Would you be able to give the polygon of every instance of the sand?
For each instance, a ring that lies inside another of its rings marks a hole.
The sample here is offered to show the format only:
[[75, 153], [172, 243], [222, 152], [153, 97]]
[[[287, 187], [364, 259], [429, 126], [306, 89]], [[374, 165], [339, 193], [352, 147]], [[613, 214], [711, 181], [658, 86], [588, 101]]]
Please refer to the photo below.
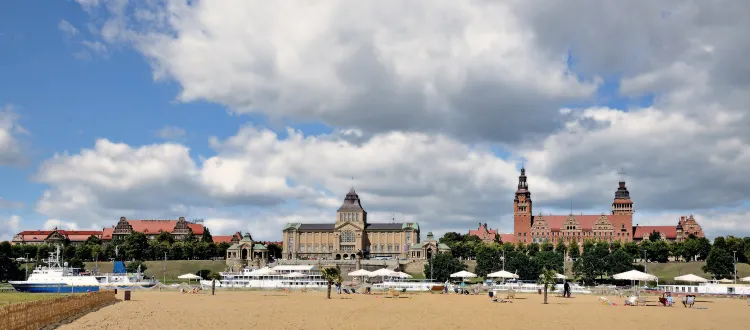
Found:
[[[512, 304], [491, 303], [486, 295], [475, 296], [424, 294], [413, 294], [397, 299], [384, 298], [371, 295], [333, 295], [333, 300], [327, 300], [323, 292], [293, 293], [259, 292], [219, 292], [213, 297], [210, 293], [184, 294], [172, 292], [133, 292], [132, 300], [121, 302], [86, 315], [60, 329], [319, 329], [499, 329], [628, 329], [741, 329], [747, 327], [750, 320], [750, 308], [746, 300], [719, 298], [699, 298], [695, 308], [689, 309], [680, 305], [671, 308], [655, 306], [627, 307], [621, 305], [623, 298], [610, 297], [618, 306], [601, 305], [596, 296], [575, 296], [571, 298], [558, 298], [550, 296], [548, 305], [542, 305], [542, 296], [533, 294], [518, 295]], [[655, 305], [657, 297], [649, 297], [649, 302]]]

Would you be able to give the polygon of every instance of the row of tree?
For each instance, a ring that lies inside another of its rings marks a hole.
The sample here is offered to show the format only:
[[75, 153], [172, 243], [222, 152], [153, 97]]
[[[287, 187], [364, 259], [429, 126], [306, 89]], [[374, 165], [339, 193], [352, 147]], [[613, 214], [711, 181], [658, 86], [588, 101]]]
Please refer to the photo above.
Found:
[[446, 280], [451, 273], [466, 269], [463, 259], [476, 259], [475, 273], [482, 277], [501, 268], [518, 274], [522, 280], [537, 280], [544, 269], [556, 271], [563, 274], [567, 261], [574, 275], [587, 282], [596, 281], [603, 281], [614, 274], [634, 269], [643, 269], [643, 266], [635, 263], [646, 261], [656, 262], [681, 261], [707, 261], [702, 270], [717, 278], [730, 277], [734, 271], [734, 261], [747, 263], [750, 258], [750, 237], [740, 238], [731, 236], [725, 237], [717, 237], [712, 244], [708, 239], [691, 235], [682, 242], [669, 242], [661, 239], [661, 235], [657, 232], [652, 233], [648, 239], [639, 243], [631, 242], [622, 243], [618, 241], [612, 242], [585, 240], [580, 248], [570, 248], [580, 245], [574, 240], [568, 245], [561, 241], [554, 246], [550, 243], [503, 243], [497, 236], [494, 242], [488, 243], [482, 242], [478, 237], [451, 232], [444, 235], [439, 241], [451, 247], [451, 255], [439, 255], [425, 265], [425, 274], [441, 281]]

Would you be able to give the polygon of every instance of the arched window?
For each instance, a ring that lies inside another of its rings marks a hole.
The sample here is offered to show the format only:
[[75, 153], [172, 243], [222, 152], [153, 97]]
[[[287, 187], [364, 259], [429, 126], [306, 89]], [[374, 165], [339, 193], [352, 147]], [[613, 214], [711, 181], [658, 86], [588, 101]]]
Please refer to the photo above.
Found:
[[347, 230], [341, 232], [340, 241], [342, 243], [354, 243], [355, 241], [354, 232], [349, 230]]

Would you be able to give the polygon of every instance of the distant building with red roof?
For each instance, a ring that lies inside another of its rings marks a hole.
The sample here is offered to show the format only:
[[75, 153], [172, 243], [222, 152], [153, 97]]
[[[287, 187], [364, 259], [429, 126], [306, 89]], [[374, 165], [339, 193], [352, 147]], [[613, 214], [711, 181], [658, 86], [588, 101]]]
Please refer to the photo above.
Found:
[[470, 230], [468, 235], [472, 236], [476, 236], [480, 238], [484, 242], [494, 242], [496, 234], [499, 233], [494, 229], [489, 229], [487, 223], [479, 223], [478, 229], [474, 230]]
[[57, 242], [61, 242], [68, 238], [71, 244], [80, 244], [85, 242], [89, 237], [94, 236], [101, 239], [102, 235], [102, 231], [88, 230], [58, 230], [57, 227], [52, 230], [29, 230], [20, 232], [13, 237], [11, 244], [30, 244], [34, 245], [43, 244], [51, 244]]
[[222, 236], [223, 235], [212, 236], [213, 242], [217, 244], [222, 243], [235, 244], [239, 242], [242, 238], [243, 237], [241, 233], [240, 232], [236, 232], [236, 233], [232, 235]]
[[129, 220], [122, 216], [116, 226], [109, 228], [104, 228], [102, 232], [102, 240], [107, 241], [111, 240], [117, 237], [123, 237], [128, 235], [133, 232], [141, 232], [152, 240], [162, 232], [170, 232], [175, 238], [179, 240], [183, 239], [191, 232], [200, 238], [204, 231], [204, 225], [188, 222], [183, 216], [176, 220]]
[[627, 242], [648, 239], [649, 234], [655, 231], [659, 232], [664, 240], [680, 241], [692, 234], [699, 237], [703, 237], [702, 229], [692, 216], [681, 218], [676, 226], [632, 226], [634, 205], [624, 180], [620, 179], [609, 214], [591, 215], [555, 215], [533, 215], [532, 201], [525, 170], [522, 166], [514, 201], [514, 228], [513, 241], [502, 238], [503, 242], [510, 242], [514, 241], [526, 244], [548, 242], [555, 244], [561, 241], [567, 244], [575, 240], [581, 247], [584, 240], [601, 240], [611, 242], [616, 241]]

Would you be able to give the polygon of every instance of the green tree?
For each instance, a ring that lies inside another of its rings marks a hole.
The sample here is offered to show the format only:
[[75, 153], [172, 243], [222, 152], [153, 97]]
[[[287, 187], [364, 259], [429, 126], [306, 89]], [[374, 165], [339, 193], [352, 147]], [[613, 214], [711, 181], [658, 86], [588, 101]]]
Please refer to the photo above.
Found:
[[539, 253], [540, 252], [540, 248], [539, 244], [535, 243], [530, 243], [527, 247], [527, 254], [532, 257], [533, 257]]
[[540, 246], [540, 251], [545, 251], [549, 252], [554, 251], [554, 246], [549, 241], [545, 240]]
[[564, 272], [564, 262], [563, 255], [560, 253], [549, 251], [541, 251], [533, 258], [536, 264], [543, 269], [548, 269], [553, 270], [561, 274], [565, 273]]
[[559, 239], [557, 243], [555, 248], [555, 252], [561, 253], [563, 256], [567, 255], [567, 247], [562, 239]]
[[66, 262], [68, 263], [68, 267], [72, 268], [76, 268], [80, 270], [81, 272], [85, 271], [85, 266], [84, 262], [80, 259], [76, 257], [70, 259]]
[[653, 230], [649, 235], [649, 241], [654, 242], [661, 240], [661, 233], [657, 232], [659, 231]]
[[574, 240], [573, 238], [568, 246], [568, 253], [569, 257], [573, 259], [577, 259], [580, 258], [580, 249], [577, 241], [574, 237]]
[[7, 254], [0, 253], [0, 282], [4, 281], [15, 280], [20, 280], [24, 278], [24, 272], [19, 268], [19, 264]]
[[631, 241], [624, 244], [623, 245], [623, 250], [631, 257], [631, 261], [640, 258], [638, 257], [643, 255], [642, 254], [641, 250], [637, 243]]
[[685, 251], [685, 246], [684, 242], [674, 242], [676, 243], [669, 244], [670, 252], [670, 256], [674, 257], [675, 262], [684, 257]]
[[611, 275], [620, 273], [628, 271], [633, 269], [633, 265], [632, 263], [633, 259], [631, 255], [627, 253], [624, 249], [618, 249], [613, 252], [608, 256], [606, 261], [608, 272]]
[[148, 246], [148, 239], [144, 233], [138, 232], [133, 232], [126, 236], [122, 246], [120, 247], [125, 251], [120, 251], [120, 253], [124, 252], [125, 257], [128, 259], [143, 260], [143, 257], [146, 253]]
[[321, 271], [323, 279], [327, 281], [327, 299], [331, 299], [331, 289], [332, 285], [336, 282], [341, 282], [342, 278], [340, 270], [338, 266], [325, 268]]
[[726, 250], [733, 253], [733, 255], [736, 250], [736, 257], [738, 262], [742, 263], [746, 263], [748, 260], [745, 255], [744, 252], [746, 249], [745, 241], [741, 238], [738, 238], [734, 236], [727, 236], [725, 240], [726, 240]]
[[706, 260], [710, 252], [712, 247], [709, 240], [708, 239], [704, 237], [699, 237], [701, 238], [697, 238], [699, 242], [700, 249], [699, 251], [697, 260], [700, 261]]
[[207, 269], [201, 269], [194, 274], [198, 276], [199, 276], [203, 279], [207, 279], [211, 278], [211, 274], [212, 274], [211, 270]]
[[619, 241], [618, 240], [611, 242], [609, 245], [610, 252], [613, 252], [617, 250], [622, 249], [622, 243]]
[[663, 240], [660, 240], [652, 242], [648, 245], [648, 259], [656, 262], [663, 263], [668, 262], [668, 258], [670, 253], [670, 248], [667, 242]]
[[0, 255], [4, 255], [10, 258], [14, 258], [13, 251], [12, 247], [9, 241], [2, 241], [1, 243], [0, 241]]
[[275, 243], [271, 243], [267, 245], [268, 253], [269, 257], [278, 258], [276, 259], [281, 258], [283, 250], [282, 247]]
[[174, 237], [170, 232], [162, 231], [156, 237], [155, 241], [162, 243], [173, 244], [175, 241]]
[[713, 247], [722, 249], [726, 250], [727, 248], [727, 246], [725, 238], [721, 236], [715, 238], [713, 243]]
[[494, 238], [494, 242], [498, 244], [503, 244], [500, 234], [496, 233]]
[[218, 244], [217, 245], [216, 252], [216, 256], [219, 257], [225, 257], [227, 251], [230, 246], [230, 244], [226, 242], [222, 242]]
[[126, 263], [126, 271], [130, 273], [136, 273], [138, 270], [140, 265], [140, 269], [141, 273], [145, 272], [148, 268], [146, 264], [142, 261], [138, 260]]
[[84, 261], [89, 260], [91, 259], [92, 249], [92, 245], [86, 244], [83, 244], [76, 246], [75, 249], [74, 257], [79, 259], [80, 260]]
[[439, 239], [439, 243], [442, 243], [452, 247], [453, 244], [464, 241], [463, 235], [455, 232], [447, 232]]
[[526, 254], [527, 252], [527, 247], [523, 242], [519, 241], [518, 241], [516, 245], [515, 251], [522, 254]]
[[152, 258], [150, 259], [156, 260], [160, 260], [164, 258], [165, 253], [169, 253], [169, 243], [161, 241], [157, 239], [149, 241], [150, 250], [152, 254]]
[[506, 253], [506, 270], [516, 273], [520, 279], [525, 280], [537, 280], [541, 271], [541, 268], [538, 263], [527, 255], [522, 253], [515, 252], [511, 254]]
[[551, 269], [544, 268], [541, 272], [540, 283], [543, 287], [543, 304], [548, 304], [548, 291], [554, 290], [556, 280], [555, 271]]
[[213, 243], [213, 241], [212, 236], [208, 227], [204, 227], [204, 230], [201, 236], [201, 242], [209, 243]]
[[713, 274], [715, 278], [719, 279], [724, 278], [731, 277], [734, 271], [734, 266], [732, 253], [722, 248], [714, 246], [706, 259], [706, 265], [702, 266], [702, 270], [707, 273]]
[[475, 273], [480, 277], [486, 277], [486, 275], [497, 270], [498, 267], [502, 262], [501, 258], [502, 254], [500, 250], [497, 245], [493, 244], [485, 244], [478, 249], [476, 258], [476, 262]]
[[194, 243], [198, 242], [198, 237], [192, 232], [192, 228], [183, 240], [184, 242], [189, 243]]
[[170, 246], [169, 255], [169, 259], [174, 260], [184, 260], [185, 258], [184, 244], [181, 242], [176, 242]]
[[440, 253], [428, 260], [424, 267], [424, 274], [429, 277], [432, 269], [432, 277], [439, 282], [443, 282], [447, 280], [451, 274], [467, 269], [467, 266], [452, 255]]
[[90, 235], [84, 243], [86, 245], [100, 245], [102, 244], [102, 240], [98, 237], [94, 235]]

